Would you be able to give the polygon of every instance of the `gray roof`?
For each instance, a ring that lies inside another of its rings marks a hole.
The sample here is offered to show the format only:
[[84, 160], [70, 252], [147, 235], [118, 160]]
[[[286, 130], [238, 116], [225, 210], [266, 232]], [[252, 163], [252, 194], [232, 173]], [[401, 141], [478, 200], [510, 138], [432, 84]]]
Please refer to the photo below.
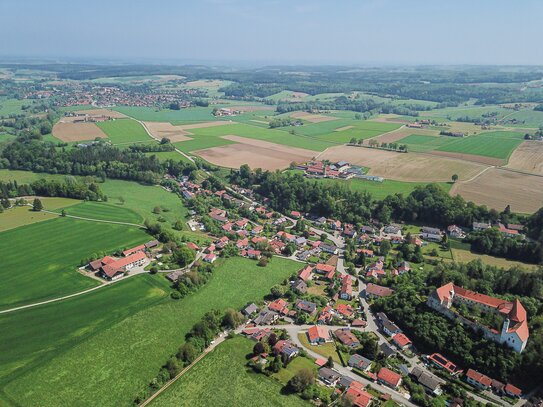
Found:
[[258, 307], [253, 303], [252, 303], [248, 305], [243, 309], [242, 308], [242, 313], [246, 315], [250, 315], [258, 311]]
[[431, 391], [435, 391], [441, 385], [442, 381], [438, 378], [432, 374], [425, 371], [419, 367], [414, 367], [412, 371], [411, 370], [411, 375], [417, 379], [418, 383], [431, 390]]
[[353, 354], [350, 358], [348, 362], [348, 366], [356, 367], [360, 369], [365, 370], [367, 366], [371, 365], [372, 361], [358, 354]]
[[335, 380], [341, 378], [341, 375], [335, 371], [327, 367], [322, 367], [319, 371], [319, 377], [321, 377], [330, 380]]
[[382, 343], [379, 347], [380, 349], [385, 355], [387, 357], [394, 355], [397, 352], [387, 344], [386, 343]]
[[278, 315], [275, 311], [268, 310], [264, 310], [259, 313], [259, 315], [255, 318], [254, 322], [258, 325], [266, 325], [271, 324]]

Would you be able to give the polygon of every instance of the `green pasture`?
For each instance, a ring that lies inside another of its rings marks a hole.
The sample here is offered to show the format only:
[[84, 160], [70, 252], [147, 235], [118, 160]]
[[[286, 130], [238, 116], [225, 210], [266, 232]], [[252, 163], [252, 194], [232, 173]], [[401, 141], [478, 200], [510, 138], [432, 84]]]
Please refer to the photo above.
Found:
[[523, 133], [500, 131], [496, 132], [490, 132], [462, 138], [458, 138], [455, 142], [448, 143], [438, 148], [437, 151], [455, 152], [457, 153], [478, 155], [507, 160], [512, 152], [523, 142]]
[[144, 128], [136, 121], [129, 119], [118, 119], [114, 120], [96, 123], [108, 137], [109, 140], [114, 144], [128, 144], [138, 142], [147, 142], [151, 139]]

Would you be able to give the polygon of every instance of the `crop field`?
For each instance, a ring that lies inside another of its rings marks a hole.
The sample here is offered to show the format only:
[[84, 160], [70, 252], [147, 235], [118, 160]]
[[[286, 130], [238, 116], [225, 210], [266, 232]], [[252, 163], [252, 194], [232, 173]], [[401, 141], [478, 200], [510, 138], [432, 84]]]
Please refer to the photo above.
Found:
[[409, 128], [403, 126], [399, 128], [382, 134], [374, 138], [378, 143], [391, 143], [396, 142], [401, 144], [405, 144], [403, 139], [410, 136], [420, 136], [435, 137], [439, 136], [439, 132], [437, 130], [417, 129]]
[[229, 125], [194, 129], [190, 131], [195, 135], [191, 136], [193, 140], [175, 143], [176, 147], [183, 151], [187, 152], [226, 145], [234, 143], [233, 142], [221, 136], [237, 136], [261, 140], [294, 147], [302, 148], [315, 151], [321, 151], [335, 144], [326, 141], [291, 134], [286, 131], [263, 128], [241, 123]]
[[375, 137], [381, 134], [397, 129], [402, 125], [394, 123], [388, 123], [348, 119], [337, 119], [339, 120], [318, 123], [306, 124], [295, 128], [295, 133], [310, 136], [339, 143], [345, 143], [349, 142], [351, 138], [364, 139]]
[[97, 138], [106, 138], [107, 136], [96, 123], [84, 122], [80, 123], [68, 122], [58, 122], [53, 127], [52, 132], [53, 136], [62, 141], [67, 142], [75, 142], [95, 140]]
[[451, 190], [451, 194], [459, 194], [467, 200], [499, 210], [503, 210], [507, 205], [511, 205], [512, 212], [527, 213], [532, 213], [538, 210], [542, 206], [543, 198], [543, 177], [525, 174], [492, 167], [470, 182], [461, 182], [456, 184]]
[[[56, 215], [45, 212], [34, 212], [30, 206], [21, 206], [8, 209], [0, 214], [0, 232], [22, 226], [47, 220], [58, 217]], [[41, 198], [44, 209], [53, 211], [60, 208], [65, 208], [80, 203], [80, 201], [67, 198]]]
[[523, 141], [523, 133], [499, 131], [500, 132], [490, 132], [458, 139], [454, 142], [450, 142], [438, 148], [437, 151], [454, 152], [452, 153], [468, 154], [484, 156], [505, 160], [507, 160], [511, 154]]
[[[139, 214], [127, 208], [118, 205], [105, 202], [94, 202], [91, 201], [87, 202], [83, 202], [65, 209], [66, 214], [79, 217], [94, 219], [141, 224], [143, 223], [143, 217]], [[57, 212], [61, 212], [57, 208]]]
[[[252, 352], [254, 342], [241, 336], [227, 340], [206, 356], [167, 390], [149, 405], [159, 407], [164, 406], [227, 406], [310, 406], [311, 404], [295, 395], [281, 395], [282, 386], [279, 382], [262, 374], [258, 374], [246, 367], [246, 355]], [[228, 378], [228, 385], [225, 387], [225, 378]], [[293, 363], [302, 358], [295, 358]]]
[[356, 165], [370, 168], [369, 174], [383, 177], [387, 179], [412, 182], [447, 182], [451, 180], [452, 174], [458, 174], [460, 180], [467, 180], [481, 172], [487, 166], [477, 163], [464, 161], [459, 159], [415, 153], [398, 153], [376, 149], [360, 147], [338, 146], [329, 149], [318, 157], [321, 159], [327, 159], [335, 162], [344, 160]]
[[38, 307], [0, 315], [0, 386], [56, 356], [133, 314], [158, 302], [166, 297], [170, 290], [163, 277], [146, 275], [135, 276], [120, 282], [71, 299]]
[[[219, 263], [211, 280], [198, 291], [178, 301], [167, 299], [152, 307], [147, 307], [107, 328], [100, 331], [70, 348], [59, 351], [57, 355], [41, 363], [38, 368], [31, 368], [4, 386], [5, 395], [20, 405], [95, 405], [108, 406], [131, 405], [135, 396], [157, 373], [160, 367], [183, 343], [185, 335], [206, 312], [213, 309], [240, 308], [248, 302], [260, 299], [274, 286], [300, 268], [299, 263], [275, 257], [266, 268], [258, 267], [254, 261], [241, 258], [232, 258]], [[53, 306], [46, 318], [58, 318], [57, 309]], [[27, 332], [27, 337], [32, 338], [32, 334]], [[29, 313], [27, 319], [34, 318]], [[35, 325], [36, 330], [43, 329]]]
[[535, 174], [543, 175], [543, 143], [535, 141], [524, 141], [512, 154], [506, 167]]
[[97, 123], [97, 126], [104, 132], [114, 145], [123, 144], [129, 144], [139, 142], [146, 142], [151, 139], [143, 127], [136, 121], [128, 119], [118, 119], [116, 120]]
[[435, 109], [430, 111], [421, 112], [426, 117], [439, 118], [447, 120], [455, 120], [459, 118], [468, 117], [472, 119], [482, 119], [484, 114], [496, 112], [498, 120], [514, 111], [498, 106], [487, 106], [483, 107], [479, 106], [466, 107], [462, 106], [460, 107], [455, 107], [439, 109]]
[[[390, 195], [398, 194], [409, 195], [416, 187], [428, 185], [424, 182], [407, 182], [390, 180], [386, 180], [382, 183], [359, 179], [342, 180], [326, 179], [319, 179], [316, 181], [328, 184], [336, 183], [340, 185], [344, 185], [351, 190], [357, 192], [367, 192], [374, 198], [372, 199], [380, 200]], [[443, 182], [438, 184], [448, 192], [451, 188], [452, 184]]]
[[440, 147], [448, 145], [449, 143], [457, 141], [454, 138], [446, 136], [439, 136], [423, 135], [413, 134], [396, 141], [400, 144], [406, 144], [408, 147], [408, 151], [417, 152], [424, 152], [431, 151]]
[[95, 286], [97, 282], [81, 275], [75, 270], [82, 259], [101, 251], [111, 251], [140, 244], [149, 239], [149, 235], [137, 228], [127, 226], [93, 222], [59, 217], [59, 218], [33, 224], [6, 231], [0, 233], [0, 251], [3, 255], [3, 266], [0, 270], [0, 276], [3, 282], [0, 288], [0, 308], [7, 308], [65, 295]]

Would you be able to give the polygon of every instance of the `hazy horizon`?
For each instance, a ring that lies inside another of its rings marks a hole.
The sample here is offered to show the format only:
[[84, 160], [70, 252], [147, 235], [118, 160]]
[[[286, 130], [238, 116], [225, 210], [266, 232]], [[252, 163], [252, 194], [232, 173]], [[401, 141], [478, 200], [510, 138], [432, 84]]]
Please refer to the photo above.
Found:
[[241, 0], [208, 0], [183, 2], [168, 0], [149, 2], [121, 0], [113, 2], [101, 0], [83, 4], [61, 0], [51, 2], [4, 0], [0, 3], [0, 35], [7, 40], [0, 43], [0, 58], [69, 61], [220, 64], [267, 65], [543, 65], [543, 26], [540, 22], [543, 15], [543, 2], [527, 0], [517, 5], [504, 0], [454, 1], [345, 0], [340, 2], [298, 0], [294, 1], [278, 0], [253, 1]]

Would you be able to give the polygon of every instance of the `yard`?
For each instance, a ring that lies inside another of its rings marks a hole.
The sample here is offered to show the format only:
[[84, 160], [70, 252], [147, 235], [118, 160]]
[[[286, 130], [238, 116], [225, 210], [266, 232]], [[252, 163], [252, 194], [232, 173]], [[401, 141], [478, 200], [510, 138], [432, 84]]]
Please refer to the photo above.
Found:
[[[304, 401], [296, 395], [282, 395], [281, 390], [282, 386], [276, 381], [261, 374], [254, 373], [246, 367], [246, 355], [251, 353], [254, 342], [241, 336], [226, 341], [198, 363], [159, 397], [152, 402], [150, 406], [177, 406], [181, 405], [192, 406], [222, 406], [226, 407], [235, 406], [310, 406], [309, 402]], [[296, 358], [291, 364], [297, 363], [297, 359], [303, 358]], [[288, 372], [289, 368], [281, 371]]]
[[83, 276], [76, 271], [82, 259], [99, 252], [109, 252], [143, 243], [151, 238], [143, 230], [133, 227], [57, 217], [53, 219], [5, 231], [0, 233], [0, 251], [3, 255], [3, 262], [0, 272], [2, 283], [0, 287], [0, 309], [4, 309], [66, 295], [95, 286], [98, 282]]
[[334, 342], [328, 342], [324, 344], [318, 345], [310, 345], [306, 332], [298, 333], [298, 337], [304, 347], [322, 356], [326, 359], [331, 356], [335, 363], [342, 364], [335, 346]]
[[[275, 258], [264, 268], [258, 267], [254, 261], [240, 258], [230, 258], [219, 263], [210, 282], [198, 291], [178, 301], [167, 299], [154, 306], [145, 308], [126, 318], [118, 318], [115, 323], [70, 347], [59, 350], [47, 360], [38, 361], [4, 387], [5, 393], [19, 405], [52, 405], [60, 403], [67, 405], [96, 405], [107, 406], [130, 405], [135, 396], [156, 374], [160, 367], [183, 342], [184, 336], [199, 319], [209, 310], [231, 307], [238, 309], [249, 302], [258, 300], [268, 293], [271, 287], [298, 270], [300, 264], [285, 259]], [[39, 344], [38, 335], [47, 321], [58, 319], [60, 303], [51, 306], [49, 315], [38, 318], [43, 325], [35, 326], [36, 333], [27, 332], [26, 338]], [[85, 307], [78, 304], [85, 296], [70, 301], [74, 308]], [[27, 320], [33, 320], [39, 308], [26, 313]], [[101, 311], [107, 313], [113, 307], [107, 307]], [[10, 342], [9, 347], [17, 345]], [[122, 280], [119, 285], [126, 284]]]

